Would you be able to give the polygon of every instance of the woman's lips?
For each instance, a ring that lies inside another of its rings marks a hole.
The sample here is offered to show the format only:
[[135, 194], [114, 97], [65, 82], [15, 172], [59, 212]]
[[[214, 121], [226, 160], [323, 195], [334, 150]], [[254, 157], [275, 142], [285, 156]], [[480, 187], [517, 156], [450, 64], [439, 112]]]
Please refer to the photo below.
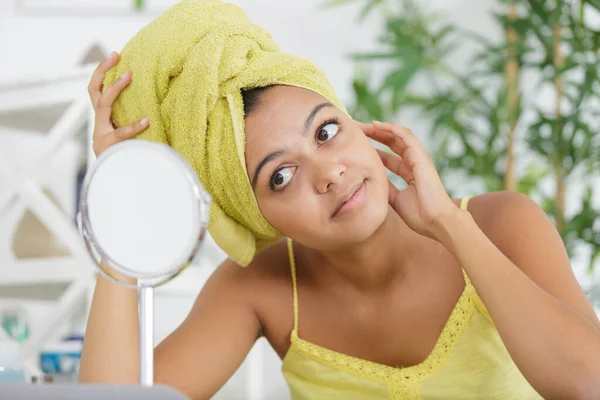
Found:
[[340, 204], [333, 214], [332, 213], [332, 218], [342, 215], [350, 213], [357, 209], [365, 202], [366, 185], [364, 180], [354, 191], [348, 199]]

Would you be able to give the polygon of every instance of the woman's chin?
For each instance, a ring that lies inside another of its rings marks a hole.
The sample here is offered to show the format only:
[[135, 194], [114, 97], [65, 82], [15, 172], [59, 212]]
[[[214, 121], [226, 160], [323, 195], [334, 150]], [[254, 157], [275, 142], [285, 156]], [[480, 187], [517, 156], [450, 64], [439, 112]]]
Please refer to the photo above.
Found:
[[375, 234], [385, 222], [387, 218], [389, 210], [387, 202], [385, 204], [371, 205], [361, 210], [350, 218], [348, 218], [340, 227], [340, 236], [350, 243], [359, 243], [365, 241]]

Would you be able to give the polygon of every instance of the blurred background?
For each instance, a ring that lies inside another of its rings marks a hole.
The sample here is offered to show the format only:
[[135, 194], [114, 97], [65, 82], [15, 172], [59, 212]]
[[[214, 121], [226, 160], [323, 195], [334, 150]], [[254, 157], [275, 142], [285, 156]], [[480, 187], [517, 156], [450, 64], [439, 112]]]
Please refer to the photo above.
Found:
[[[284, 50], [311, 59], [324, 71], [357, 120], [391, 120], [412, 128], [432, 155], [450, 193], [457, 197], [504, 189], [525, 192], [541, 205], [556, 225], [568, 249], [576, 276], [598, 311], [600, 307], [600, 129], [600, 0], [332, 0], [235, 0], [255, 22], [267, 29]], [[176, 1], [172, 0], [0, 0], [0, 307], [0, 343], [19, 343], [17, 351], [0, 349], [0, 365], [17, 356], [28, 378], [46, 384], [76, 381], [78, 359], [92, 290], [94, 269], [81, 244], [74, 221], [81, 182], [91, 158], [90, 143], [93, 116], [86, 89], [93, 68], [113, 50], [117, 51], [140, 29]], [[155, 326], [157, 343], [183, 320], [207, 277], [225, 256], [210, 240], [185, 274], [157, 291]], [[238, 372], [215, 398], [220, 399], [280, 399], [288, 397], [277, 355], [261, 339]]]

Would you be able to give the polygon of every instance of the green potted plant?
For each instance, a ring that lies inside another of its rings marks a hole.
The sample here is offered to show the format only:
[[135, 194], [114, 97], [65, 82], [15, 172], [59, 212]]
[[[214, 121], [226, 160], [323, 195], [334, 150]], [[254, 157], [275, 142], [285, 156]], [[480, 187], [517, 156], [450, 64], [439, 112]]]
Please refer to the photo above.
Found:
[[[523, 192], [535, 198], [553, 220], [571, 256], [577, 251], [587, 250], [588, 271], [592, 273], [600, 258], [600, 210], [592, 201], [600, 195], [600, 57], [600, 30], [588, 22], [587, 14], [600, 11], [600, 0], [498, 0], [500, 11], [493, 15], [505, 35], [494, 41], [424, 10], [422, 3], [414, 0], [333, 0], [330, 6], [363, 1], [361, 17], [379, 10], [383, 23], [382, 32], [373, 51], [351, 55], [357, 66], [354, 82], [354, 103], [350, 110], [358, 120], [394, 120], [399, 113], [410, 109], [431, 123], [426, 142], [442, 177], [453, 176], [447, 189], [451, 193], [466, 182], [478, 182], [483, 191], [512, 190]], [[450, 58], [466, 44], [475, 49], [466, 67], [456, 68]], [[575, 212], [566, 209], [567, 192], [581, 190]], [[387, 70], [383, 77], [372, 73], [375, 68]]]

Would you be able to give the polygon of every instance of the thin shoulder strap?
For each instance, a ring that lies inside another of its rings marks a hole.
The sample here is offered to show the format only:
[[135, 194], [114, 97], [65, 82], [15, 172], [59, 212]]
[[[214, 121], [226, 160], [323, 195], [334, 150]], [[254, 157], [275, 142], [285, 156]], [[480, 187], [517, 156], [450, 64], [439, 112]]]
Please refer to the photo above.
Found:
[[[468, 203], [472, 196], [468, 196], [461, 199], [460, 209], [464, 211], [468, 211]], [[471, 286], [472, 285], [470, 279], [467, 274], [463, 267], [461, 268], [464, 278], [465, 282], [467, 286]]]
[[470, 195], [469, 197], [465, 197], [461, 199], [461, 203], [460, 206], [461, 210], [466, 211], [468, 211], [468, 203], [471, 198]]
[[292, 336], [296, 336], [298, 332], [298, 298], [297, 287], [296, 270], [294, 253], [293, 246], [293, 242], [289, 237], [287, 240], [289, 260], [291, 272], [292, 281], [293, 289], [293, 309], [294, 325], [292, 333]]

